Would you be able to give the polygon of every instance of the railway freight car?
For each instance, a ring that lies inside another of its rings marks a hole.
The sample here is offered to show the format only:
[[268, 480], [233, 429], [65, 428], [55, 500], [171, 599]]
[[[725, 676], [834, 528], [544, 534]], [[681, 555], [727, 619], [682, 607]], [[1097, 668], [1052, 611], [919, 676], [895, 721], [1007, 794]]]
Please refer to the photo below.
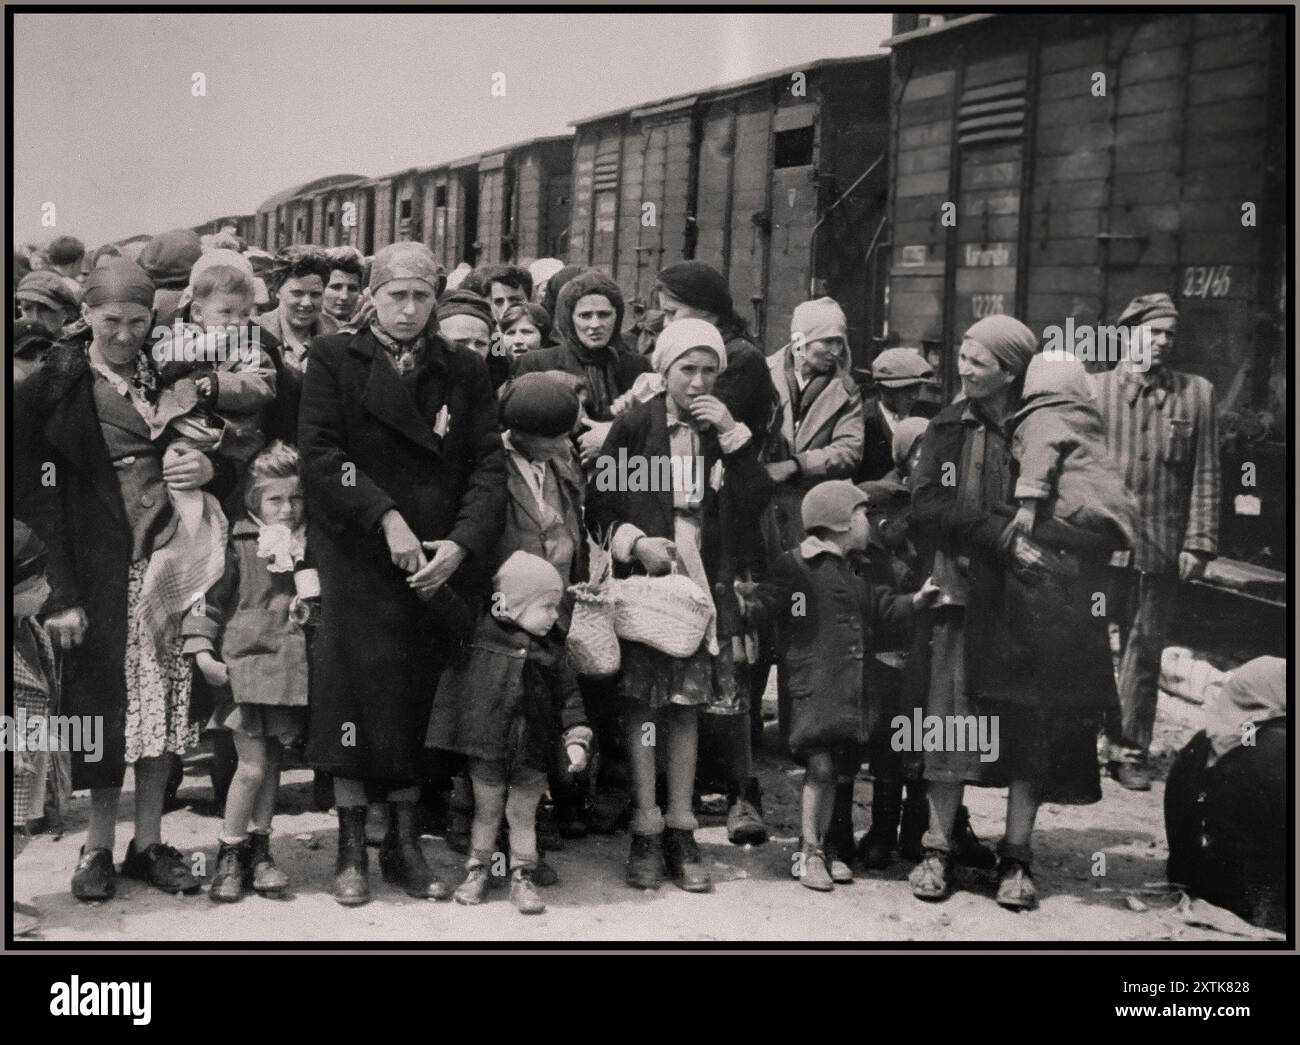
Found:
[[1275, 566], [1284, 562], [1286, 375], [1283, 329], [1287, 243], [1286, 215], [1287, 25], [1282, 15], [1228, 12], [1109, 12], [965, 15], [914, 28], [916, 15], [896, 15], [893, 51], [892, 233], [888, 320], [891, 339], [927, 347], [939, 358], [950, 393], [955, 386], [955, 345], [965, 327], [981, 316], [1002, 311], [1022, 318], [1042, 336], [1054, 328], [1062, 336], [1114, 322], [1127, 302], [1138, 293], [1165, 291], [1179, 307], [1177, 365], [1213, 381], [1224, 420], [1224, 554]]
[[311, 208], [311, 225], [315, 235], [313, 242], [324, 247], [348, 246], [356, 248], [364, 254], [370, 254], [373, 240], [374, 188], [370, 179], [346, 182], [304, 193], [303, 198], [309, 201]]
[[441, 164], [408, 169], [378, 178], [373, 182], [375, 219], [373, 249], [377, 250], [393, 242], [416, 239], [429, 246], [448, 270], [470, 255], [476, 238], [478, 189], [477, 166], [480, 158], [476, 155]]
[[336, 174], [317, 179], [273, 195], [258, 208], [256, 214], [256, 242], [264, 249], [273, 252], [285, 246], [316, 243], [321, 242], [313, 200], [314, 195], [322, 190], [363, 184], [369, 180], [358, 174]]
[[246, 243], [254, 243], [256, 231], [256, 215], [238, 215], [215, 218], [194, 227], [194, 231], [200, 235], [216, 234], [225, 230], [233, 230], [236, 235]]
[[681, 258], [707, 261], [727, 275], [740, 311], [750, 310], [757, 334], [770, 352], [784, 344], [793, 307], [810, 297], [829, 294], [845, 306], [856, 363], [869, 357], [881, 323], [878, 247], [885, 239], [889, 127], [889, 59], [885, 54], [820, 61], [575, 122], [574, 197], [568, 260], [595, 266], [613, 276], [632, 301], [646, 306], [657, 270]]

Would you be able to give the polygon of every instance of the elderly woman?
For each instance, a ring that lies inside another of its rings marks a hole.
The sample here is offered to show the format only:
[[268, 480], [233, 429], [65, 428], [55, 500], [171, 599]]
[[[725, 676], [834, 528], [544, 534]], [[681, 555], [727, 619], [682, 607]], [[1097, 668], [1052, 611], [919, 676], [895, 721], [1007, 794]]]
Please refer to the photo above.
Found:
[[[712, 392], [728, 358], [719, 330], [701, 319], [684, 319], [667, 325], [656, 346], [654, 365], [666, 390], [618, 415], [599, 457], [594, 492], [589, 493], [588, 524], [595, 531], [612, 534], [611, 548], [618, 573], [667, 574], [676, 564], [711, 600], [735, 599], [730, 579], [721, 572], [734, 554], [729, 547], [745, 529], [756, 525], [769, 483], [759, 460], [756, 438]], [[730, 644], [720, 644], [712, 623], [697, 653], [677, 659], [638, 643], [624, 642], [618, 690], [635, 793], [627, 881], [636, 888], [653, 888], [662, 881], [665, 866], [673, 881], [686, 891], [709, 892], [712, 884], [695, 842], [692, 806], [698, 738], [698, 711], [707, 705], [735, 705], [735, 679]], [[672, 468], [673, 488], [643, 491], [626, 481], [602, 482], [604, 466], [642, 459], [654, 470], [675, 458], [689, 467]], [[668, 807], [664, 815], [655, 801], [655, 747], [645, 744], [659, 720], [667, 747]]]
[[376, 316], [365, 330], [316, 339], [302, 394], [299, 442], [308, 507], [309, 539], [322, 579], [322, 621], [316, 646], [307, 761], [334, 776], [339, 832], [334, 898], [346, 906], [369, 900], [365, 829], [367, 789], [388, 794], [390, 825], [379, 854], [384, 877], [415, 897], [443, 899], [451, 893], [431, 872], [420, 849], [415, 803], [422, 779], [421, 746], [449, 629], [468, 618], [461, 600], [447, 586], [469, 596], [502, 531], [506, 501], [505, 459], [492, 386], [482, 357], [444, 341], [431, 321], [439, 269], [431, 252], [420, 243], [402, 242], [386, 247], [375, 256], [369, 285]]
[[[200, 885], [181, 853], [161, 841], [161, 813], [171, 760], [198, 736], [190, 720], [191, 666], [182, 656], [179, 627], [187, 602], [166, 598], [158, 583], [164, 556], [184, 597], [205, 589], [199, 573], [186, 573], [177, 510], [178, 494], [211, 484], [218, 466], [195, 448], [163, 455], [163, 443], [150, 438], [151, 394], [156, 382], [146, 346], [153, 323], [154, 283], [134, 262], [115, 258], [89, 273], [82, 311], [93, 337], [87, 350], [80, 342], [56, 344], [28, 389], [37, 414], [37, 459], [53, 464], [54, 484], [37, 483], [21, 500], [33, 526], [48, 547], [50, 588], [46, 626], [55, 644], [64, 651], [64, 714], [104, 723], [103, 748], [73, 754], [73, 787], [92, 791], [88, 836], [72, 879], [72, 895], [83, 901], [107, 900], [116, 892], [113, 853], [118, 806], [126, 765], [132, 765], [135, 784], [134, 837], [127, 850], [123, 873], [169, 892], [194, 892]], [[228, 466], [222, 466], [221, 486], [234, 484]]]
[[983, 318], [966, 331], [957, 362], [964, 398], [946, 407], [929, 423], [913, 482], [913, 524], [933, 561], [930, 573], [943, 590], [939, 607], [924, 616], [906, 684], [929, 715], [960, 723], [973, 714], [997, 744], [981, 750], [969, 742], [924, 755], [931, 816], [921, 861], [909, 877], [913, 892], [919, 899], [940, 900], [948, 894], [957, 818], [965, 783], [1009, 788], [1004, 838], [999, 843], [997, 903], [1011, 910], [1030, 910], [1038, 903], [1031, 871], [1031, 837], [1039, 803], [1089, 804], [1101, 798], [1095, 740], [1106, 713], [1118, 705], [1104, 618], [1092, 615], [1094, 593], [1103, 589], [1104, 563], [1048, 549], [1010, 527], [1015, 479], [1007, 429], [1020, 400], [1025, 370], [1038, 345], [1032, 332], [1016, 319], [1002, 315]]

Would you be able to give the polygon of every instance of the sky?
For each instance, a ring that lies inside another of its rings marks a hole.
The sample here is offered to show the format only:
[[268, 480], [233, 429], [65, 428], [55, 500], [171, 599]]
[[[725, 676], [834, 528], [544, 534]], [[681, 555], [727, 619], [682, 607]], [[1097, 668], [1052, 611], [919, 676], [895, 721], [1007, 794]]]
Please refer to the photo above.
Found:
[[[14, 241], [44, 243], [57, 234], [74, 234], [90, 245], [197, 223], [219, 215], [252, 213], [269, 195], [334, 172], [375, 175], [449, 160], [529, 138], [566, 132], [576, 119], [823, 58], [875, 53], [891, 30], [889, 14], [347, 14], [49, 14], [17, 14], [14, 19]], [[52, 202], [55, 226], [41, 224]]]

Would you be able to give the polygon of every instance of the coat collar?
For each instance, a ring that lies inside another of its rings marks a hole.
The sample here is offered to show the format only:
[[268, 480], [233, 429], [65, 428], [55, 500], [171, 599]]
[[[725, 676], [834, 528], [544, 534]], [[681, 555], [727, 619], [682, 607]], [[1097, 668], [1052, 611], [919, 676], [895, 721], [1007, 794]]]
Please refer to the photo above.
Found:
[[[369, 369], [361, 400], [363, 406], [371, 415], [404, 435], [413, 442], [436, 455], [442, 454], [442, 438], [434, 432], [432, 425], [421, 414], [410, 388], [404, 384], [392, 365], [382, 357], [383, 350], [371, 332], [367, 329], [350, 338], [348, 347], [353, 354], [368, 361]], [[447, 345], [441, 338], [435, 338], [429, 343], [426, 365], [445, 371]], [[451, 424], [455, 424], [465, 419], [451, 418]]]

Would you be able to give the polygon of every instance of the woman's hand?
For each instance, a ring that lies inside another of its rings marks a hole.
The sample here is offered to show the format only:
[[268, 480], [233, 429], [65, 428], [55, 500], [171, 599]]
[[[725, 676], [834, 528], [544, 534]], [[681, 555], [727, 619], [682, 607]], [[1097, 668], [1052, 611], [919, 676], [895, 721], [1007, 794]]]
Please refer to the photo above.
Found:
[[391, 508], [383, 517], [381, 523], [383, 533], [393, 564], [405, 573], [414, 574], [425, 566], [427, 562], [424, 552], [418, 539], [399, 512]]
[[1061, 572], [1050, 551], [1038, 542], [1017, 531], [1012, 539], [1011, 548], [1013, 567], [1024, 582], [1032, 585], [1050, 576]]
[[64, 650], [75, 648], [83, 642], [88, 625], [87, 617], [82, 607], [71, 607], [47, 618], [43, 624], [53, 644]]
[[613, 422], [601, 422], [593, 421], [583, 418], [587, 428], [579, 435], [578, 444], [582, 463], [586, 465], [594, 462], [599, 455]]
[[215, 657], [211, 651], [201, 650], [195, 654], [195, 665], [198, 669], [209, 686], [216, 688], [225, 687], [229, 681], [229, 671], [227, 666]]
[[666, 574], [671, 571], [675, 552], [675, 545], [670, 539], [659, 537], [640, 537], [634, 543], [633, 552], [649, 574], [653, 576]]
[[1205, 553], [1185, 550], [1180, 552], [1178, 564], [1180, 580], [1184, 582], [1188, 582], [1198, 578], [1204, 574], [1208, 561], [1208, 557]]
[[798, 469], [796, 462], [792, 460], [768, 463], [765, 467], [771, 480], [777, 483], [784, 482], [794, 475]]
[[423, 548], [428, 551], [434, 553], [434, 557], [423, 567], [408, 578], [408, 584], [421, 596], [431, 596], [451, 577], [464, 561], [467, 556], [467, 549], [449, 539], [423, 543]]
[[690, 412], [695, 420], [699, 423], [706, 423], [712, 425], [720, 435], [725, 434], [735, 427], [736, 423], [727, 406], [714, 396], [710, 395], [699, 395], [692, 400], [689, 407]]
[[1015, 530], [1027, 536], [1031, 535], [1036, 522], [1038, 501], [1030, 501], [1022, 502], [1013, 519], [1012, 524]]
[[912, 605], [914, 610], [921, 610], [933, 607], [937, 602], [941, 593], [941, 588], [932, 578], [927, 577], [921, 588], [912, 596]]
[[185, 491], [201, 488], [210, 481], [215, 473], [215, 467], [205, 454], [191, 447], [170, 449], [165, 453], [162, 470], [162, 478], [171, 491]]

